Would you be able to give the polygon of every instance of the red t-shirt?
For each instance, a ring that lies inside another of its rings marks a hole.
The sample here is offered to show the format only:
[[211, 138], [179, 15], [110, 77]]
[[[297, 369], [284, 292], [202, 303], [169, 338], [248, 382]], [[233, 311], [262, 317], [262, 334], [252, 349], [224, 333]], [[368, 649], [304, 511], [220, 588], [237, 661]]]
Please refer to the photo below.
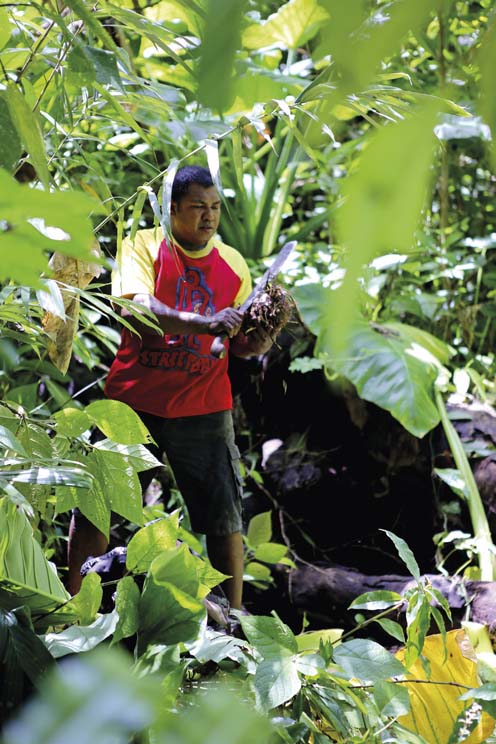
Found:
[[[227, 372], [228, 358], [218, 359], [209, 354], [213, 337], [208, 335], [170, 335], [146, 334], [141, 338], [124, 327], [121, 336], [121, 343], [106, 382], [105, 393], [107, 397], [125, 402], [134, 409], [168, 418], [197, 415], [227, 410], [232, 407], [231, 387]], [[250, 292], [251, 285], [248, 267], [239, 253], [214, 238], [200, 251], [194, 253], [185, 251], [177, 246], [174, 254], [164, 240], [158, 244], [152, 238], [156, 231], [142, 230], [133, 244], [125, 243], [118, 270], [122, 294], [130, 295], [140, 292], [152, 293], [162, 302], [176, 309], [209, 316], [227, 307], [240, 304]], [[149, 287], [151, 275], [155, 278], [153, 288]]]

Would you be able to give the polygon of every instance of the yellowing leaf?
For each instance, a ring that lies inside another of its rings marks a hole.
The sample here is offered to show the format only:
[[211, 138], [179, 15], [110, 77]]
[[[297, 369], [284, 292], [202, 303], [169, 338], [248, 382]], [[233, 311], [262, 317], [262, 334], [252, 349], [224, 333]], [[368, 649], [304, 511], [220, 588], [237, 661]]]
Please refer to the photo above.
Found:
[[243, 34], [243, 44], [250, 49], [257, 49], [275, 44], [279, 44], [291, 49], [295, 49], [305, 43], [317, 33], [325, 22], [329, 20], [329, 13], [315, 0], [290, 0], [286, 4], [282, 5], [277, 12], [269, 16], [266, 22], [254, 24], [248, 27]]
[[[465, 702], [458, 700], [465, 687], [475, 688], [479, 686], [475, 653], [464, 630], [455, 630], [447, 633], [447, 659], [441, 635], [431, 635], [426, 637], [422, 653], [428, 659], [431, 671], [428, 678], [419, 659], [411, 667], [407, 677], [413, 681], [407, 683], [411, 705], [411, 713], [398, 719], [403, 726], [419, 734], [432, 744], [447, 744], [455, 722], [466, 706]], [[483, 712], [481, 720], [469, 737], [464, 740], [465, 744], [483, 744], [493, 731], [495, 723], [494, 718]], [[395, 653], [397, 658], [402, 662], [404, 655], [404, 648]], [[417, 680], [426, 680], [425, 684]]]

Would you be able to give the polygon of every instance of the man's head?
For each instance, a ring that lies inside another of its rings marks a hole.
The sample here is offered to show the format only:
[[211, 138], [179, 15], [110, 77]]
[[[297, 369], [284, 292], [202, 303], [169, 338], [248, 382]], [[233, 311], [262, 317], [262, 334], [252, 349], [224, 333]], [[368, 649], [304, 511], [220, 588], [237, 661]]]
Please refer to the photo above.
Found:
[[211, 175], [208, 169], [198, 166], [187, 166], [177, 171], [173, 184], [171, 199], [171, 227], [174, 238], [187, 250], [201, 250], [216, 232], [219, 224], [221, 203], [219, 195], [213, 183]]

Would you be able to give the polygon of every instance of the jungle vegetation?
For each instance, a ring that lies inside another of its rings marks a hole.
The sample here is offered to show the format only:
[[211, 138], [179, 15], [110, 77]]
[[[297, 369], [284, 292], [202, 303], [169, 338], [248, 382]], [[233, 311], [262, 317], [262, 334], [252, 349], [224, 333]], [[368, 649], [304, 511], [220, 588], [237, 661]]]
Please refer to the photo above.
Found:
[[[223, 198], [222, 238], [243, 252], [256, 279], [287, 239], [298, 243], [283, 278], [314, 344], [292, 346], [291, 374], [321, 370], [322, 379], [345, 379], [361, 398], [387, 411], [407, 432], [420, 439], [442, 426], [455, 464], [434, 474], [468, 505], [471, 535], [460, 542], [464, 575], [492, 583], [496, 569], [493, 537], [466, 451], [450, 419], [447, 403], [452, 394], [490, 406], [495, 403], [496, 182], [495, 129], [496, 9], [493, 0], [291, 0], [282, 3], [269, 0], [44, 0], [0, 3], [0, 705], [4, 744], [107, 743], [214, 744], [361, 742], [489, 742], [496, 716], [496, 673], [490, 640], [473, 642], [486, 654], [484, 668], [462, 655], [446, 600], [425, 580], [405, 539], [389, 531], [388, 536], [413, 584], [404, 596], [383, 592], [355, 598], [351, 613], [372, 612], [399, 651], [337, 628], [295, 632], [276, 614], [239, 617], [244, 639], [209, 627], [203, 601], [222, 578], [211, 566], [180, 508], [143, 507], [137, 473], [158, 464], [145, 447], [149, 435], [135, 414], [123, 404], [102, 399], [103, 380], [119, 340], [118, 298], [110, 297], [110, 273], [123, 235], [159, 220], [167, 230], [171, 182], [179, 165], [207, 164]], [[125, 576], [114, 583], [115, 607], [101, 613], [103, 588], [98, 574], [87, 574], [80, 593], [71, 599], [64, 586], [68, 514], [75, 505], [107, 535], [113, 512], [129, 522]], [[274, 541], [269, 511], [251, 520], [246, 538], [251, 580], [263, 587], [275, 564], [293, 566], [291, 547]], [[406, 607], [406, 629], [392, 618], [398, 607]], [[263, 481], [257, 459], [245, 465]]]

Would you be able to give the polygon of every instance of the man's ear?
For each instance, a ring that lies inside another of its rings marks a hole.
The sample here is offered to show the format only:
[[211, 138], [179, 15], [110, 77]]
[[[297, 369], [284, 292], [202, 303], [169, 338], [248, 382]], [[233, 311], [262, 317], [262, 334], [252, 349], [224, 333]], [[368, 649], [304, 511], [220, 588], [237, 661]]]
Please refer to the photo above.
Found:
[[177, 212], [177, 202], [175, 201], [171, 201], [170, 210], [171, 214], [175, 215]]

